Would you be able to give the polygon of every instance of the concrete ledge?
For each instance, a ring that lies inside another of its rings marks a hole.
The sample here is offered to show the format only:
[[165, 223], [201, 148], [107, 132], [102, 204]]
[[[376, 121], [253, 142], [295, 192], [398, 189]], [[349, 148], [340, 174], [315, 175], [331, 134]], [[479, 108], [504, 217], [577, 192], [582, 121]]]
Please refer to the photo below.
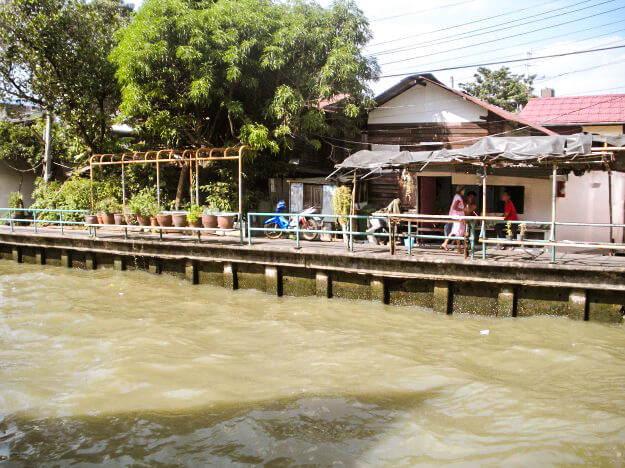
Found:
[[435, 260], [428, 258], [391, 257], [387, 255], [329, 254], [311, 248], [301, 252], [290, 249], [250, 248], [238, 245], [218, 245], [114, 239], [95, 239], [0, 233], [0, 258], [23, 262], [84, 268], [144, 269], [156, 274], [163, 272], [185, 278], [194, 284], [210, 284], [231, 289], [252, 288], [278, 296], [282, 295], [331, 297], [377, 301], [387, 304], [426, 307], [445, 314], [463, 313], [509, 317], [545, 314], [569, 316], [574, 319], [613, 322], [621, 322], [625, 305], [625, 270], [599, 269], [540, 264], [520, 266], [509, 262], [475, 261], [461, 262], [445, 257]]

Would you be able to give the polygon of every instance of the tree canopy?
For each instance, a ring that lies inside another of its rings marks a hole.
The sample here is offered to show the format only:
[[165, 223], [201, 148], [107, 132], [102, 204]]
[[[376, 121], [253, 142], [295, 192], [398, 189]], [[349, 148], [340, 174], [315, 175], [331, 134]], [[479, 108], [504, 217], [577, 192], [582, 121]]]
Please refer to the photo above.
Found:
[[498, 70], [493, 70], [483, 67], [479, 67], [476, 74], [474, 74], [474, 81], [470, 83], [460, 83], [460, 87], [466, 92], [478, 98], [512, 112], [519, 111], [520, 106], [524, 106], [533, 95], [533, 89], [532, 85], [536, 75], [519, 75], [511, 73], [509, 68], [504, 66]]
[[[176, 147], [208, 145], [219, 146], [240, 142], [273, 152], [293, 147], [297, 139], [319, 148], [319, 136], [342, 134], [351, 130], [362, 108], [371, 102], [371, 93], [365, 84], [379, 73], [375, 60], [364, 56], [360, 49], [372, 37], [366, 20], [352, 0], [338, 0], [327, 10], [312, 2], [297, 0], [284, 3], [267, 0], [146, 0], [131, 23], [118, 33], [119, 43], [110, 56], [118, 67], [117, 76], [122, 87], [121, 117], [140, 130], [147, 141]], [[345, 96], [335, 111], [326, 115], [318, 103], [339, 94]]]
[[110, 145], [110, 122], [116, 111], [120, 98], [119, 87], [115, 78], [116, 67], [107, 58], [114, 44], [114, 31], [130, 20], [131, 8], [119, 0], [6, 0], [0, 6], [0, 92], [5, 100], [30, 102], [59, 116], [63, 121], [90, 151], [98, 152], [108, 149]]

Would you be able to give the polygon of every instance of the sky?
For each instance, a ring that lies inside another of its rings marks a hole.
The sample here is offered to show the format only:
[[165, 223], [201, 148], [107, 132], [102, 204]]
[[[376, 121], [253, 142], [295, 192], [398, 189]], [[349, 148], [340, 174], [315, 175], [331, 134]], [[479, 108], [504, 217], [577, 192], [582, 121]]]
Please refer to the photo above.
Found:
[[[364, 52], [376, 55], [383, 75], [430, 72], [447, 85], [472, 81], [475, 68], [434, 71], [438, 69], [506, 60], [524, 59], [520, 62], [505, 64], [516, 74], [535, 74], [535, 94], [545, 87], [555, 88], [556, 96], [625, 93], [625, 48], [554, 58], [526, 61], [527, 56], [536, 57], [621, 45], [625, 46], [625, 0], [560, 0], [556, 1], [532, 0], [357, 0], [357, 4], [369, 20], [374, 37]], [[377, 95], [401, 80], [402, 76], [383, 78], [370, 85]], [[320, 0], [323, 6], [331, 5], [331, 0]], [[494, 69], [503, 65], [497, 64], [488, 66]]]
[[[391, 87], [405, 76], [416, 73], [432, 73], [445, 84], [459, 88], [459, 84], [472, 80], [476, 67], [442, 70], [438, 69], [518, 59], [523, 61], [507, 64], [513, 73], [537, 75], [534, 84], [535, 93], [546, 87], [554, 88], [556, 96], [587, 95], [625, 93], [625, 48], [527, 61], [527, 57], [539, 57], [592, 49], [625, 45], [625, 0], [355, 0], [369, 21], [374, 36], [364, 52], [375, 56], [381, 66], [383, 78], [369, 84], [376, 95]], [[330, 6], [333, 0], [316, 0], [324, 7]], [[493, 69], [500, 68], [503, 64], [488, 65]], [[385, 77], [397, 74], [405, 74], [401, 76]]]

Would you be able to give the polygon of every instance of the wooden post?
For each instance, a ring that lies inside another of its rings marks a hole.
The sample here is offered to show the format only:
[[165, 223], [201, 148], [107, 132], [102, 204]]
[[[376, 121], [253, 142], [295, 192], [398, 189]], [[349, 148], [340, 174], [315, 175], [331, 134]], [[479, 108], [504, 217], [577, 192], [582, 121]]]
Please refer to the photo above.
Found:
[[[483, 163], [482, 191], [482, 216], [485, 217], [486, 215], [486, 207], [487, 199], [486, 195], [487, 183], [487, 168], [486, 163]], [[482, 220], [481, 227], [481, 231], [480, 236], [483, 240], [486, 239], [486, 227], [485, 220]], [[482, 258], [485, 259], [486, 255], [486, 244], [482, 242]]]
[[238, 195], [239, 223], [240, 239], [240, 243], [243, 244], [243, 217], [242, 219], [243, 211], [243, 201], [242, 178], [242, 148], [240, 148], [238, 154]]
[[[551, 223], [550, 240], [555, 243], [555, 238], [556, 224], [555, 226], [556, 218], [556, 209], [557, 187], [557, 164], [554, 163], [553, 167], [552, 178], [552, 184], [551, 217]], [[556, 253], [555, 246], [552, 246], [551, 253], [551, 262], [554, 263]]]

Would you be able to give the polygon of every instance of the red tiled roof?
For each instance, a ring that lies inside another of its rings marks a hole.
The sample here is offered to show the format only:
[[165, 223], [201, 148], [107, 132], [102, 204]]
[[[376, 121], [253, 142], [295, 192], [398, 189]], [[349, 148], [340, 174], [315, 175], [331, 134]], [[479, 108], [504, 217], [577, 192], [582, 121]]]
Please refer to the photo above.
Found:
[[536, 124], [545, 125], [570, 124], [613, 123], [625, 123], [625, 94], [544, 98], [534, 98], [530, 100], [520, 114], [521, 117]]

